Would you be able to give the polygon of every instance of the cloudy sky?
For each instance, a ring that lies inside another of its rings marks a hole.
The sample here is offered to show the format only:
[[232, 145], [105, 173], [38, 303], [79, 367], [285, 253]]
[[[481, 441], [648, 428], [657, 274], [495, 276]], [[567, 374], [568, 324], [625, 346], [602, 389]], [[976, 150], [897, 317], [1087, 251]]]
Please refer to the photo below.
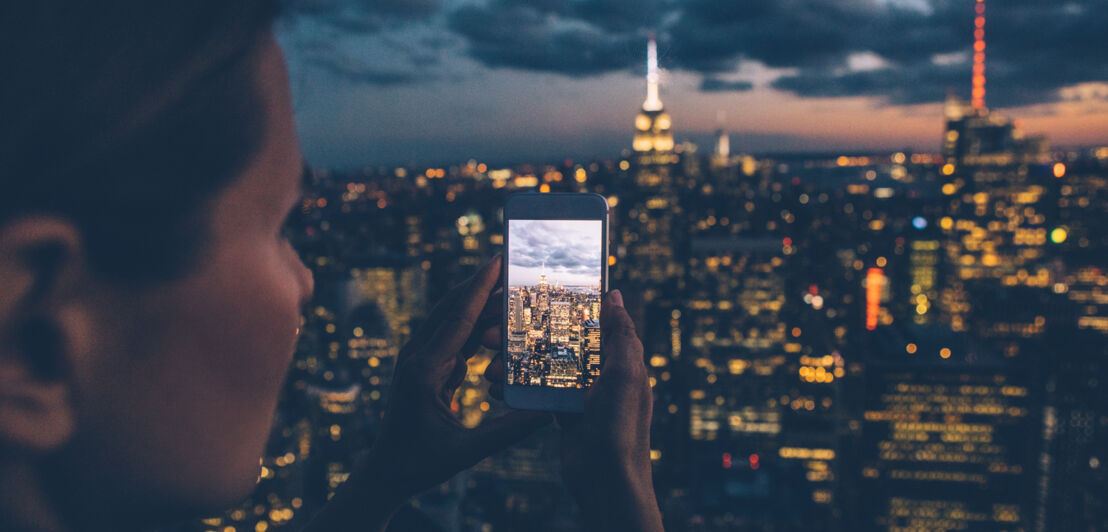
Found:
[[[751, 152], [920, 149], [936, 151], [942, 127], [941, 103], [948, 91], [969, 97], [974, 0], [288, 0], [290, 11], [278, 30], [289, 61], [297, 121], [304, 149], [312, 164], [340, 167], [386, 164], [449, 164], [473, 158], [496, 163], [613, 157], [629, 145], [633, 119], [645, 95], [645, 47], [648, 34], [657, 34], [663, 77], [662, 99], [673, 116], [675, 137], [705, 144], [721, 122], [732, 134], [732, 150]], [[1028, 132], [1047, 134], [1056, 145], [1108, 144], [1108, 0], [990, 0], [987, 17], [988, 105], [1019, 118]]]
[[602, 222], [598, 220], [510, 220], [508, 229], [509, 286], [531, 286], [537, 284], [544, 267], [548, 282], [569, 286], [598, 286], [601, 280], [602, 254]]

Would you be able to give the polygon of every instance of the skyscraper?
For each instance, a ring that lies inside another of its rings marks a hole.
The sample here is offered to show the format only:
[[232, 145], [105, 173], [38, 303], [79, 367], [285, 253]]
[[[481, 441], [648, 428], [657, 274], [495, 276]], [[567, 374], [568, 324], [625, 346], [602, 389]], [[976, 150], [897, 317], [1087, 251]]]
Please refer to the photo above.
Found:
[[635, 123], [636, 131], [632, 147], [638, 155], [639, 164], [656, 164], [669, 162], [669, 155], [675, 146], [671, 130], [671, 118], [665, 111], [659, 95], [660, 75], [658, 67], [656, 40], [651, 36], [648, 43], [647, 97], [642, 106], [641, 112], [636, 116]]
[[509, 300], [509, 306], [510, 310], [509, 317], [509, 333], [520, 333], [524, 332], [527, 323], [524, 318], [523, 294], [521, 290], [517, 289], [510, 291]]
[[564, 300], [558, 300], [550, 303], [550, 340], [552, 344], [566, 345], [569, 341], [572, 309], [571, 302]]
[[861, 530], [1025, 530], [1033, 514], [1034, 439], [1027, 436], [1035, 433], [1028, 374], [1012, 366], [1002, 354], [942, 328], [911, 325], [904, 328], [882, 327], [872, 334], [866, 373], [864, 424], [861, 446]]
[[673, 296], [673, 287], [669, 285], [680, 275], [681, 265], [673, 259], [676, 248], [674, 218], [681, 211], [671, 174], [677, 166], [678, 156], [674, 154], [674, 144], [669, 113], [665, 112], [658, 93], [660, 81], [656, 42], [652, 36], [648, 44], [647, 97], [635, 122], [636, 131], [633, 144], [635, 155], [633, 163], [626, 166], [635, 186], [620, 201], [623, 205], [612, 228], [617, 256], [627, 261], [617, 265], [614, 277], [625, 284], [630, 281], [640, 289], [647, 303], [659, 296]]
[[731, 169], [730, 161], [731, 157], [730, 140], [730, 136], [724, 128], [722, 122], [722, 112], [721, 114], [720, 126], [715, 135], [715, 148], [710, 160], [710, 165], [713, 171], [718, 172]]
[[843, 358], [823, 345], [815, 345], [795, 323], [789, 323], [788, 294], [789, 263], [781, 239], [768, 237], [700, 237], [690, 241], [690, 270], [686, 278], [684, 306], [679, 316], [683, 337], [681, 353], [688, 391], [688, 429], [692, 492], [704, 521], [718, 528], [735, 525], [753, 527], [779, 525], [784, 529], [823, 530], [831, 527], [830, 513], [836, 465], [836, 447], [833, 427], [836, 381], [843, 376]]
[[635, 119], [633, 155], [621, 162], [619, 195], [613, 209], [610, 229], [612, 241], [612, 281], [623, 291], [628, 310], [635, 322], [648, 360], [665, 360], [667, 364], [651, 366], [651, 380], [655, 397], [655, 414], [652, 429], [652, 456], [656, 461], [655, 476], [661, 489], [680, 489], [681, 483], [677, 478], [686, 473], [677, 444], [687, 438], [687, 423], [672, 412], [685, 416], [686, 409], [675, 406], [687, 392], [675, 376], [672, 365], [680, 356], [681, 336], [672, 313], [680, 313], [680, 290], [686, 262], [678, 257], [685, 237], [680, 192], [673, 176], [682, 172], [681, 157], [690, 155], [684, 149], [679, 156], [673, 139], [670, 116], [664, 109], [659, 95], [660, 77], [657, 44], [652, 37], [647, 44], [647, 95]]
[[969, 104], [953, 95], [948, 94], [944, 112], [946, 119], [942, 153], [947, 162], [955, 167], [964, 164], [1009, 164], [1022, 162], [1045, 161], [1048, 156], [1045, 138], [1040, 137], [1025, 138], [1023, 133], [1011, 119], [1004, 115], [990, 111], [985, 102], [985, 47], [985, 0], [975, 0], [972, 90]]
[[545, 273], [545, 264], [544, 262], [543, 267], [544, 272], [540, 276], [540, 281], [537, 290], [537, 294], [535, 306], [540, 314], [544, 314], [548, 311], [550, 302], [550, 288]]

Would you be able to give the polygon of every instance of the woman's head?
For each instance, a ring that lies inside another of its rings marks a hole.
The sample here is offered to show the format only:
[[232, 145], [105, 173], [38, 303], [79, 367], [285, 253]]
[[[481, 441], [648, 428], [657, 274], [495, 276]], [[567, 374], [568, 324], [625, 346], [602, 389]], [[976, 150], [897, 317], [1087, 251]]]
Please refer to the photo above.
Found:
[[259, 148], [266, 120], [257, 94], [258, 81], [249, 67], [276, 12], [274, 0], [223, 2], [164, 2], [118, 1], [90, 4], [46, 0], [3, 7], [2, 55], [11, 72], [19, 72], [0, 87], [0, 108], [5, 119], [0, 129], [0, 220], [23, 212], [48, 211], [64, 214], [79, 223], [86, 236], [90, 261], [101, 273], [130, 282], [171, 276], [189, 268], [203, 239], [198, 216], [214, 195], [244, 169]]
[[[45, 0], [0, 8], [0, 55], [16, 74], [0, 92], [0, 263], [0, 474], [36, 481], [43, 500], [61, 520], [109, 520], [217, 508], [247, 494], [252, 486], [278, 393], [295, 341], [300, 306], [311, 294], [311, 277], [280, 233], [285, 216], [298, 201], [301, 172], [284, 62], [269, 28], [276, 13], [273, 1], [112, 2], [88, 4]], [[10, 510], [10, 493], [0, 492], [0, 514]]]

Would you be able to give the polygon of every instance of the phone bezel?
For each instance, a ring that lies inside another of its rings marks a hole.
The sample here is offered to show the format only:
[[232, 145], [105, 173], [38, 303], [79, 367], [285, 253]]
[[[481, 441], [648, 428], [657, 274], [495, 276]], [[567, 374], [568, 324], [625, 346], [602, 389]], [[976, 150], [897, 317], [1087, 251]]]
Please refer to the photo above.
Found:
[[[510, 242], [508, 227], [510, 220], [600, 220], [602, 224], [602, 250], [601, 289], [602, 295], [608, 291], [609, 221], [609, 206], [603, 195], [592, 193], [517, 193], [508, 198], [503, 211], [504, 225], [504, 258], [502, 266], [503, 293], [502, 297], [501, 344], [504, 358], [504, 400], [510, 407], [518, 409], [569, 412], [583, 411], [586, 389], [565, 389], [530, 386], [507, 385], [508, 365], [507, 361], [508, 311], [508, 253]], [[602, 350], [601, 361], [605, 357]]]

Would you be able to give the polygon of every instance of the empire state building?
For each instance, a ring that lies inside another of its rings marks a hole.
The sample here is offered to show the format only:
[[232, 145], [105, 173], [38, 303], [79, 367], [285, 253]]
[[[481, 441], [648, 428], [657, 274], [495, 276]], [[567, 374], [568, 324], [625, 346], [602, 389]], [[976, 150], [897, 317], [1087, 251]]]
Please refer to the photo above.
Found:
[[638, 157], [640, 165], [664, 164], [671, 161], [670, 155], [674, 147], [674, 142], [671, 130], [671, 118], [665, 111], [659, 96], [660, 75], [658, 70], [657, 49], [655, 39], [651, 36], [648, 47], [647, 96], [635, 121], [635, 134], [633, 142], [633, 148]]
[[[681, 276], [682, 266], [674, 260], [674, 250], [679, 248], [679, 243], [674, 240], [675, 219], [682, 212], [671, 174], [678, 160], [674, 147], [670, 115], [665, 112], [659, 96], [660, 81], [656, 42], [652, 35], [648, 43], [647, 96], [636, 119], [633, 146], [635, 155], [627, 169], [634, 182], [634, 187], [627, 187], [621, 199], [620, 215], [615, 224], [615, 243], [619, 260], [613, 273], [616, 279], [628, 286], [637, 288], [647, 304], [659, 299], [662, 306], [668, 305], [677, 292], [677, 281]], [[671, 308], [666, 307], [661, 324], [668, 324]]]

